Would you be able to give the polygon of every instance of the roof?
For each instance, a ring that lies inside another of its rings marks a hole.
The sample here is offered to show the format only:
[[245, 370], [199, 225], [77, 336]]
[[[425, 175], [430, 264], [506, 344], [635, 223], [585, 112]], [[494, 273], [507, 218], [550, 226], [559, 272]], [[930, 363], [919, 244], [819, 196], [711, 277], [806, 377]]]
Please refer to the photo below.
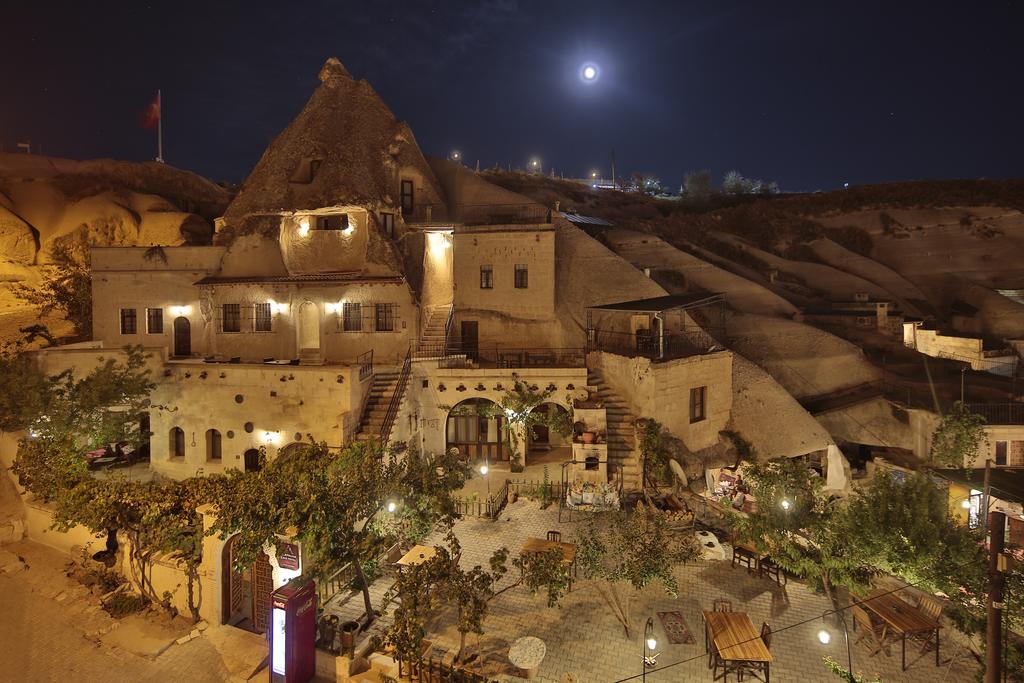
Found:
[[218, 241], [230, 241], [235, 231], [246, 231], [245, 224], [251, 216], [346, 205], [369, 206], [397, 206], [396, 170], [410, 167], [421, 177], [428, 194], [440, 196], [439, 186], [431, 169], [420, 151], [408, 126], [398, 120], [368, 82], [355, 80], [337, 58], [329, 58], [319, 73], [321, 83], [297, 117], [272, 141], [225, 212], [226, 229], [217, 235]]
[[294, 283], [317, 282], [370, 283], [402, 283], [404, 278], [397, 276], [378, 276], [366, 275], [360, 272], [340, 272], [338, 273], [321, 273], [269, 276], [215, 277], [207, 277], [197, 281], [195, 285], [223, 285], [257, 283]]
[[586, 216], [570, 212], [560, 212], [561, 216], [576, 225], [592, 225], [608, 227], [613, 227], [613, 223], [602, 218]]
[[588, 307], [594, 310], [612, 310], [634, 312], [651, 312], [655, 313], [677, 309], [685, 309], [723, 302], [725, 297], [721, 294], [703, 294], [671, 295]]
[[[1024, 504], [1024, 468], [991, 467], [989, 474], [989, 482], [992, 495], [1002, 501]], [[944, 469], [934, 470], [935, 474], [953, 482], [975, 489], [981, 489], [984, 483], [985, 473], [985, 468], [976, 468], [972, 469]]]

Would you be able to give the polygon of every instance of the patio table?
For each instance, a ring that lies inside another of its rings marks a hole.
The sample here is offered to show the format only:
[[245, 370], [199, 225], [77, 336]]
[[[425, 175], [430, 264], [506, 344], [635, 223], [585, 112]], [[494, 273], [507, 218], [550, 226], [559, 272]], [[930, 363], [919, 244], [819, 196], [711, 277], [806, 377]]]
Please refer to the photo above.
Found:
[[938, 621], [930, 618], [914, 606], [906, 602], [892, 593], [876, 589], [860, 602], [867, 609], [882, 619], [889, 626], [890, 630], [900, 635], [901, 645], [901, 662], [902, 670], [906, 671], [906, 635], [935, 632], [935, 656], [936, 666], [939, 666], [939, 631], [941, 627]]
[[421, 564], [433, 558], [436, 554], [436, 548], [432, 546], [415, 545], [395, 563], [399, 570], [407, 566], [413, 566]]
[[705, 624], [705, 644], [707, 653], [712, 654], [712, 645], [720, 658], [728, 663], [743, 666], [750, 669], [763, 671], [765, 675], [765, 683], [770, 683], [770, 667], [773, 657], [747, 614], [739, 612], [726, 612], [702, 611]]
[[576, 565], [575, 563], [577, 548], [576, 544], [567, 542], [555, 541], [534, 537], [530, 537], [525, 540], [521, 548], [520, 555], [536, 554], [543, 553], [556, 548], [560, 549], [563, 553], [564, 563], [570, 567], [570, 591], [571, 589], [571, 579], [576, 570]]

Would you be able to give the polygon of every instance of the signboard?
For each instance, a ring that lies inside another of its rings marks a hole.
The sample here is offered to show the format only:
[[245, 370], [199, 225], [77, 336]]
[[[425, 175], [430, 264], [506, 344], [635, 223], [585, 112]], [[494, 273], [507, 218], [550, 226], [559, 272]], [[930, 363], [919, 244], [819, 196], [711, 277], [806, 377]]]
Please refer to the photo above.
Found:
[[277, 560], [278, 566], [282, 569], [298, 571], [300, 569], [299, 548], [297, 544], [292, 543], [278, 542], [277, 547]]

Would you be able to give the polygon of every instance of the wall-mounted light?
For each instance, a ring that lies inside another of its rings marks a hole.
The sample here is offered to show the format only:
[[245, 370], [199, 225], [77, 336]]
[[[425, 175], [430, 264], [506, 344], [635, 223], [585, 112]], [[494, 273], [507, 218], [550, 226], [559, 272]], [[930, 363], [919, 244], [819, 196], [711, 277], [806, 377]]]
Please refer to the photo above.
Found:
[[277, 431], [264, 431], [262, 437], [264, 442], [268, 444], [275, 444], [279, 442], [280, 438], [280, 433]]
[[447, 250], [451, 248], [451, 241], [452, 235], [451, 231], [432, 231], [427, 234], [428, 247], [431, 254], [435, 257], [439, 257]]
[[342, 310], [343, 304], [342, 300], [338, 302], [327, 302], [325, 305], [325, 311], [328, 313], [340, 313]]
[[172, 315], [179, 317], [183, 316], [187, 316], [191, 313], [192, 307], [189, 305], [181, 305], [177, 306], [173, 306], [170, 308]]
[[267, 302], [271, 305], [270, 306], [272, 314], [287, 313], [289, 304], [285, 303], [279, 303], [272, 299]]
[[310, 221], [308, 217], [303, 217], [299, 219], [299, 227], [298, 231], [299, 235], [304, 237], [308, 235], [310, 228]]

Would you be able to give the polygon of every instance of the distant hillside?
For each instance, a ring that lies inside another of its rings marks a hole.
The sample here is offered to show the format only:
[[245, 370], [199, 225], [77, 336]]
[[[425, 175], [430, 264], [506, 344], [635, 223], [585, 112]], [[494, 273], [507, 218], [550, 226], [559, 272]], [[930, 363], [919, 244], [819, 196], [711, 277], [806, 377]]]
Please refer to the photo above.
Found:
[[995, 337], [1024, 337], [1024, 306], [999, 295], [996, 289], [1024, 289], [1024, 180], [967, 180], [907, 182], [864, 186], [824, 193], [736, 197], [717, 195], [702, 203], [656, 199], [639, 194], [593, 189], [578, 183], [516, 173], [488, 172], [487, 180], [546, 204], [610, 220], [618, 227], [649, 233], [686, 252], [766, 287], [798, 307], [848, 297], [855, 291], [899, 302], [906, 311], [949, 324], [951, 307], [963, 302], [978, 310], [975, 333]]

